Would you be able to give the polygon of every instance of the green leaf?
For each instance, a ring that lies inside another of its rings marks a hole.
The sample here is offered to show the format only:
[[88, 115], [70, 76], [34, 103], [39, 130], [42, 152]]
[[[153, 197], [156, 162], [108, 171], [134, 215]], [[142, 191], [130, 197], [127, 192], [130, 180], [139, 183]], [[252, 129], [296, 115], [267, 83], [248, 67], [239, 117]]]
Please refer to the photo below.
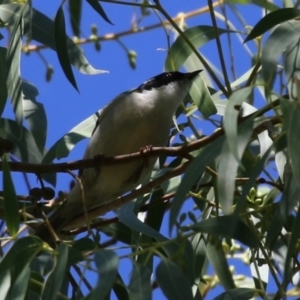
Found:
[[253, 167], [251, 171], [251, 173], [247, 182], [243, 187], [242, 191], [242, 195], [239, 197], [234, 214], [235, 215], [237, 221], [239, 219], [239, 215], [244, 207], [247, 197], [251, 188], [255, 185], [257, 177], [260, 175], [263, 170], [272, 149], [272, 145], [261, 158], [256, 163]]
[[208, 117], [212, 115], [216, 114], [217, 110], [214, 104], [208, 89], [204, 81], [201, 76], [197, 76], [194, 80], [190, 90], [189, 93], [191, 97], [204, 117]]
[[77, 143], [86, 138], [90, 137], [96, 124], [98, 117], [101, 113], [101, 109], [100, 111], [84, 120], [73, 128], [65, 135], [56, 142], [48, 151], [43, 159], [43, 163], [49, 163], [56, 159], [60, 159], [68, 156], [70, 152]]
[[183, 229], [190, 229], [204, 233], [223, 236], [223, 237], [227, 237], [235, 239], [252, 248], [257, 248], [259, 243], [258, 242], [255, 234], [245, 223], [240, 220], [236, 220], [234, 216], [218, 216], [220, 217], [211, 218], [203, 220], [199, 223], [187, 227], [183, 227]]
[[126, 286], [119, 273], [118, 272], [117, 277], [113, 285], [113, 290], [115, 294], [119, 300], [130, 300], [128, 291]]
[[205, 273], [207, 269], [207, 264], [206, 245], [205, 240], [207, 239], [207, 235], [196, 233], [193, 238], [192, 241], [192, 246], [194, 254], [194, 280], [195, 284], [199, 284], [202, 278], [202, 274], [206, 274]]
[[[42, 292], [42, 288], [44, 281], [44, 280], [43, 276], [39, 273], [35, 272], [31, 272], [31, 274], [29, 284], [29, 296], [28, 294], [29, 299], [38, 300], [40, 300], [40, 297]], [[31, 295], [31, 299], [30, 297]]]
[[7, 155], [6, 154], [2, 156], [3, 173], [4, 203], [5, 215], [5, 219], [10, 235], [14, 237], [17, 233], [19, 229], [20, 222], [19, 209], [19, 204], [17, 199], [15, 190], [13, 182], [11, 176], [7, 159]]
[[[21, 85], [20, 70], [21, 47], [22, 45], [21, 35], [22, 21], [22, 15], [25, 9], [22, 9], [19, 15], [14, 24], [9, 42], [6, 58], [7, 81], [7, 89], [8, 95], [12, 103], [13, 108], [16, 118], [18, 124], [21, 125], [23, 120], [23, 105]], [[27, 5], [23, 6], [27, 8]]]
[[300, 185], [300, 159], [299, 155], [300, 139], [298, 138], [299, 134], [300, 118], [300, 109], [299, 105], [295, 105], [295, 107], [290, 117], [289, 128], [287, 136], [288, 146], [288, 150], [289, 156], [291, 160], [291, 165], [293, 172], [294, 175], [298, 184], [299, 187]]
[[69, 0], [69, 8], [70, 14], [69, 13], [70, 18], [70, 21], [73, 33], [76, 37], [80, 37], [80, 28], [81, 18], [82, 4], [82, 0]]
[[105, 12], [101, 6], [98, 0], [86, 0], [95, 11], [107, 22], [113, 25], [114, 24], [110, 21]]
[[159, 241], [164, 241], [168, 239], [162, 235], [158, 232], [146, 224], [140, 221], [137, 217], [134, 212], [134, 207], [135, 203], [133, 202], [129, 202], [116, 211], [116, 213], [120, 221], [132, 229], [138, 232], [142, 233]]
[[247, 37], [244, 42], [245, 43], [261, 35], [273, 27], [283, 22], [293, 19], [297, 18], [300, 16], [300, 12], [298, 9], [292, 8], [282, 8], [268, 14], [256, 24], [250, 33]]
[[[23, 19], [25, 27], [25, 32], [29, 37], [30, 40], [34, 40], [56, 51], [56, 46], [54, 32], [54, 22], [48, 17], [42, 13], [38, 11], [33, 8], [29, 9], [26, 9], [23, 15]], [[84, 55], [82, 50], [68, 37], [67, 42], [68, 50], [71, 63], [82, 73], [92, 75], [104, 73], [107, 73], [107, 71], [96, 69], [92, 67]], [[0, 6], [0, 19], [5, 23], [11, 24], [13, 22], [20, 16], [20, 12], [23, 6], [24, 5], [12, 4], [4, 4]]]
[[7, 49], [3, 47], [0, 47], [0, 115], [1, 117], [6, 104], [7, 96], [8, 95], [6, 81], [7, 83], [7, 78], [6, 61]]
[[[28, 129], [24, 127], [20, 128], [17, 123], [17, 122], [9, 119], [1, 118], [0, 121], [0, 135], [1, 137], [10, 139], [14, 144], [15, 146], [12, 152], [12, 154], [19, 158], [23, 162], [37, 163], [41, 163], [42, 159], [42, 155], [36, 145], [33, 137], [31, 133]], [[21, 136], [21, 138], [17, 137]]]
[[23, 80], [22, 83], [22, 90], [24, 95], [23, 106], [24, 112], [24, 116], [29, 126], [30, 131], [35, 141], [36, 146], [37, 146], [41, 153], [45, 153], [45, 147], [47, 135], [47, 118], [45, 110], [44, 105], [36, 101], [36, 96], [38, 95], [38, 91], [35, 86], [28, 82]]
[[58, 247], [58, 253], [56, 258], [56, 262], [54, 268], [49, 276], [46, 281], [45, 284], [42, 294], [42, 300], [56, 300], [58, 296], [58, 294], [61, 288], [64, 278], [66, 275], [66, 270], [68, 259], [68, 246], [65, 244], [63, 244]]
[[24, 300], [27, 292], [30, 275], [30, 270], [29, 266], [25, 266], [21, 271], [16, 280], [13, 286], [10, 287], [10, 290], [8, 296], [4, 299], [9, 300]]
[[[276, 76], [276, 71], [278, 63], [279, 58], [290, 46], [295, 45], [298, 41], [300, 35], [299, 30], [300, 26], [299, 22], [295, 21], [291, 21], [282, 24], [275, 29], [270, 36], [267, 41], [263, 49], [261, 61], [262, 61], [262, 75], [265, 82], [268, 83], [270, 89], [271, 89], [275, 80]], [[290, 80], [290, 78], [287, 79]]]
[[[240, 163], [242, 155], [244, 151], [245, 145], [242, 145], [242, 147], [236, 147], [239, 146], [238, 140], [239, 136], [238, 131], [238, 118], [240, 114], [241, 110], [237, 107], [241, 106], [243, 102], [246, 102], [248, 97], [249, 97], [253, 90], [253, 86], [248, 87], [244, 88], [238, 90], [232, 94], [228, 101], [228, 104], [225, 111], [224, 120], [224, 128], [229, 149], [238, 163]], [[246, 140], [248, 140], [250, 132], [247, 129], [247, 136]], [[250, 125], [249, 123], [245, 130]], [[242, 134], [241, 136], [240, 138], [242, 138]]]
[[101, 232], [103, 232], [108, 236], [113, 238], [125, 244], [130, 245], [131, 245], [132, 239], [131, 240], [132, 234], [132, 230], [127, 226], [120, 222], [116, 223], [114, 223], [104, 227], [100, 228]]
[[232, 299], [247, 300], [251, 299], [254, 297], [255, 293], [254, 289], [246, 288], [234, 288], [236, 289], [231, 289], [225, 292], [214, 298], [214, 300], [234, 300]]
[[188, 168], [177, 191], [172, 204], [170, 212], [169, 231], [171, 232], [173, 225], [175, 225], [177, 217], [184, 202], [187, 194], [204, 172], [207, 165], [216, 158], [217, 158], [220, 153], [222, 146], [224, 142], [225, 138], [224, 136], [218, 138], [210, 144], [203, 149], [198, 156], [194, 160]]
[[[21, 273], [30, 263], [35, 256], [42, 250], [43, 244], [41, 240], [34, 236], [27, 236], [16, 241], [6, 254], [2, 259], [0, 263], [0, 283], [2, 284], [8, 279], [9, 275], [11, 279], [11, 286], [14, 284], [18, 277]], [[0, 293], [2, 295], [2, 289]]]
[[165, 295], [169, 299], [186, 300], [190, 300], [194, 299], [193, 296], [191, 286], [188, 281], [188, 280], [180, 268], [176, 264], [169, 260], [163, 258], [159, 264], [156, 269], [156, 277], [159, 285]]
[[10, 273], [8, 269], [7, 269], [1, 273], [0, 276], [0, 287], [1, 291], [0, 296], [0, 300], [6, 300], [6, 297], [9, 291], [11, 284], [11, 277]]
[[128, 287], [129, 291], [129, 295], [131, 300], [151, 300], [152, 298], [151, 276], [151, 271], [147, 268], [144, 266], [139, 264], [133, 263], [133, 269], [129, 285]]
[[[218, 166], [218, 177], [217, 184], [219, 200], [224, 214], [230, 214], [232, 211], [232, 207], [234, 198], [235, 186], [235, 178], [237, 174], [239, 165], [241, 164], [242, 157], [250, 139], [252, 135], [253, 129], [253, 119], [249, 119], [238, 127], [238, 136], [236, 137], [234, 151], [238, 153], [236, 153], [237, 157], [234, 157], [234, 153], [231, 152], [230, 141], [227, 139], [223, 146]], [[235, 123], [236, 119], [232, 119], [233, 123]]]
[[292, 279], [293, 273], [293, 268], [292, 270], [293, 263], [290, 261], [294, 260], [295, 250], [298, 243], [298, 241], [300, 237], [300, 232], [299, 227], [300, 229], [300, 213], [299, 204], [298, 207], [298, 211], [295, 219], [293, 224], [290, 238], [288, 246], [287, 251], [284, 269], [283, 278], [283, 288], [286, 289], [286, 288], [290, 283]]
[[229, 265], [222, 247], [221, 244], [215, 245], [213, 245], [209, 242], [207, 245], [207, 255], [208, 259], [212, 265], [214, 270], [216, 273], [221, 283], [226, 290], [234, 289], [235, 285], [233, 280], [233, 276], [229, 269]]
[[67, 45], [67, 36], [65, 30], [65, 19], [63, 10], [62, 6], [60, 6], [55, 17], [55, 42], [58, 58], [61, 66], [65, 74], [65, 75], [69, 81], [78, 92], [79, 92], [73, 72], [71, 66]]
[[[171, 71], [178, 70], [182, 66], [186, 60], [193, 52], [192, 50], [182, 37], [183, 36], [178, 36], [174, 43], [172, 45], [169, 51], [165, 64], [165, 71]], [[216, 29], [212, 26], [201, 25], [203, 26], [198, 26], [190, 28], [184, 31], [185, 37], [190, 40], [191, 43], [197, 48], [202, 46], [211, 40], [216, 38]], [[225, 30], [221, 28], [218, 28], [218, 34], [220, 35], [226, 33], [232, 33], [232, 31]]]
[[265, 9], [269, 11], [274, 11], [279, 9], [280, 7], [271, 2], [263, 0], [253, 0], [250, 2]]
[[118, 270], [119, 259], [115, 252], [108, 250], [103, 250], [95, 252], [95, 262], [98, 269], [99, 279], [96, 287], [92, 291], [86, 298], [86, 300], [99, 300], [106, 299], [107, 295], [109, 295], [109, 291], [110, 291], [117, 276]]

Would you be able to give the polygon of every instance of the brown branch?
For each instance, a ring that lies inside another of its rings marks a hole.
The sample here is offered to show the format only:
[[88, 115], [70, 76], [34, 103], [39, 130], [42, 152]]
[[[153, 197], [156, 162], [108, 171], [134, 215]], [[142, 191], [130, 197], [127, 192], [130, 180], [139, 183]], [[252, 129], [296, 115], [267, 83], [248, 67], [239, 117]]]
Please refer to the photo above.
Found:
[[[95, 156], [94, 158], [62, 163], [50, 164], [37, 164], [18, 162], [9, 162], [10, 170], [14, 172], [22, 172], [38, 174], [53, 173], [68, 173], [72, 170], [81, 169], [93, 168], [96, 166], [124, 164], [141, 158], [165, 155], [172, 157], [186, 157], [186, 154], [201, 149], [224, 134], [224, 128], [218, 128], [212, 135], [204, 137], [202, 139], [189, 143], [189, 144], [176, 147], [154, 147], [147, 151], [141, 153], [141, 151], [134, 153], [116, 156], [114, 157], [105, 157], [102, 155]], [[253, 137], [265, 130], [267, 130], [270, 123], [277, 124], [281, 122], [281, 118], [277, 116], [269, 120], [264, 121], [254, 129]], [[238, 121], [241, 123], [250, 117], [248, 116]], [[2, 165], [0, 162], [0, 171], [4, 170]]]
[[[72, 170], [80, 169], [93, 168], [96, 166], [106, 165], [110, 165], [123, 164], [139, 159], [142, 157], [150, 157], [163, 155], [167, 155], [171, 157], [185, 156], [188, 153], [201, 148], [213, 141], [224, 133], [222, 128], [217, 130], [210, 136], [205, 137], [198, 141], [192, 142], [187, 145], [180, 146], [176, 147], [154, 147], [147, 151], [141, 153], [141, 151], [134, 153], [116, 156], [114, 157], [105, 157], [102, 155], [98, 155], [91, 159], [87, 159], [79, 160], [73, 162], [69, 162], [52, 164], [37, 164], [18, 162], [9, 162], [9, 166], [11, 171], [16, 172], [24, 172], [37, 174], [52, 173], [68, 173]], [[0, 164], [0, 171], [4, 170], [3, 169], [2, 164]]]

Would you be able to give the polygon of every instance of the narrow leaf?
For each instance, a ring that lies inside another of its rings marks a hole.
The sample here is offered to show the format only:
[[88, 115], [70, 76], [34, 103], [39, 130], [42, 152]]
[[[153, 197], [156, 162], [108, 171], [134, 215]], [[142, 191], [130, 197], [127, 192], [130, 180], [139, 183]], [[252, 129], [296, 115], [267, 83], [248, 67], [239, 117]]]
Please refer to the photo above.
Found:
[[192, 290], [187, 278], [182, 271], [176, 264], [171, 261], [166, 259], [162, 259], [156, 270], [156, 277], [159, 285], [165, 295], [168, 299], [187, 300], [192, 300], [193, 298]]
[[28, 123], [30, 131], [31, 132], [37, 146], [41, 153], [45, 153], [45, 147], [47, 135], [47, 118], [43, 103], [36, 102], [36, 98], [38, 94], [38, 90], [29, 82], [22, 80], [23, 101], [24, 117]]
[[106, 299], [107, 296], [112, 287], [118, 273], [118, 267], [119, 261], [118, 257], [115, 252], [108, 250], [103, 250], [95, 252], [95, 262], [98, 269], [99, 279], [96, 287], [92, 291], [86, 298], [88, 300], [99, 300]]
[[268, 14], [256, 24], [250, 33], [247, 37], [244, 42], [245, 43], [261, 35], [273, 27], [283, 22], [293, 19], [297, 18], [300, 16], [300, 12], [298, 9], [292, 8], [282, 8]]
[[[298, 21], [290, 21], [280, 25], [272, 32], [265, 45], [263, 49], [261, 61], [262, 61], [262, 75], [265, 82], [270, 86], [267, 86], [271, 89], [275, 80], [277, 67], [280, 56], [290, 47], [297, 44], [300, 35], [299, 32], [300, 25]], [[290, 78], [287, 79], [290, 80]]]
[[[193, 52], [189, 45], [185, 41], [182, 36], [178, 36], [174, 43], [172, 45], [168, 54], [165, 64], [165, 71], [171, 71], [179, 69], [184, 63], [186, 60]], [[212, 26], [201, 25], [203, 26], [198, 26], [190, 28], [184, 31], [185, 37], [190, 40], [190, 41], [197, 49], [205, 44], [211, 40], [216, 38], [216, 29]], [[219, 35], [232, 32], [234, 32], [222, 29], [222, 28], [218, 28], [218, 33]]]
[[59, 61], [62, 68], [65, 74], [65, 75], [69, 81], [77, 91], [79, 91], [76, 82], [71, 66], [70, 60], [68, 52], [67, 41], [67, 36], [65, 30], [65, 19], [63, 11], [62, 6], [60, 6], [55, 17], [55, 41], [56, 49]]
[[11, 286], [9, 293], [9, 294], [6, 298], [6, 300], [21, 300], [26, 299], [25, 297], [27, 292], [29, 280], [30, 278], [30, 270], [29, 266], [25, 266], [21, 271], [16, 280], [13, 286]]
[[49, 277], [47, 278], [44, 289], [43, 290], [42, 296], [42, 300], [53, 300], [57, 299], [58, 295], [59, 290], [60, 291], [64, 278], [66, 275], [66, 270], [68, 259], [68, 246], [65, 244], [63, 244], [58, 247], [58, 254], [57, 254], [55, 266]]
[[[243, 143], [242, 147], [236, 147], [239, 146], [238, 139], [238, 118], [242, 111], [239, 107], [243, 104], [242, 103], [247, 101], [247, 99], [253, 91], [253, 86], [244, 88], [238, 90], [232, 94], [228, 101], [228, 104], [225, 111], [224, 120], [224, 128], [226, 135], [228, 146], [236, 161], [240, 163], [241, 159], [241, 155], [242, 155], [245, 148], [245, 144]], [[246, 140], [248, 140], [250, 132], [247, 130], [247, 136]], [[246, 129], [250, 126], [251, 124], [246, 125]], [[243, 138], [243, 134], [241, 134], [240, 138]]]
[[234, 300], [232, 299], [246, 300], [253, 299], [255, 292], [253, 289], [247, 288], [234, 288], [236, 289], [231, 289], [225, 292], [214, 298], [214, 300]]
[[233, 216], [221, 216], [219, 217], [206, 219], [197, 224], [192, 225], [187, 227], [182, 228], [190, 229], [204, 233], [223, 236], [223, 237], [227, 237], [232, 238], [238, 240], [251, 248], [258, 248], [258, 242], [256, 237], [254, 233], [245, 223], [240, 220], [236, 220]]
[[95, 11], [107, 22], [113, 25], [114, 24], [110, 21], [105, 12], [101, 6], [98, 0], [86, 0]]
[[212, 161], [217, 158], [220, 153], [225, 138], [222, 136], [217, 139], [209, 145], [203, 149], [198, 156], [194, 160], [187, 170], [177, 191], [172, 204], [170, 212], [169, 231], [171, 232], [173, 226], [176, 222], [177, 217], [184, 202], [187, 194], [195, 183], [199, 180], [205, 170], [206, 166]]
[[7, 80], [6, 60], [7, 49], [3, 47], [0, 47], [0, 116], [2, 116], [3, 111], [5, 107], [8, 93], [7, 90], [7, 84], [6, 86]]
[[289, 126], [287, 137], [288, 145], [288, 150], [289, 156], [291, 160], [291, 165], [293, 172], [294, 175], [298, 184], [299, 187], [300, 185], [300, 158], [299, 154], [300, 140], [298, 137], [299, 136], [300, 120], [300, 109], [299, 105], [296, 105], [290, 117]]
[[130, 299], [135, 300], [151, 300], [152, 298], [151, 276], [151, 273], [149, 269], [139, 264], [133, 263], [133, 269], [130, 281], [129, 286], [128, 285]]
[[41, 240], [34, 236], [27, 236], [16, 241], [6, 254], [2, 259], [0, 263], [0, 283], [2, 283], [4, 278], [7, 276], [7, 272], [11, 273], [10, 274], [12, 285], [25, 267], [29, 265], [36, 255], [42, 250], [43, 244]]
[[[23, 14], [23, 19], [25, 26], [25, 33], [29, 36], [30, 40], [34, 40], [56, 51], [56, 46], [54, 33], [55, 29], [54, 30], [55, 25], [53, 20], [39, 11], [32, 8], [30, 10], [26, 8]], [[92, 75], [106, 73], [108, 72], [103, 70], [93, 68], [88, 61], [80, 48], [74, 43], [72, 39], [68, 37], [67, 40], [68, 51], [71, 63], [82, 73]], [[11, 23], [16, 21], [22, 12], [23, 5], [15, 4], [4, 4], [0, 6], [0, 19], [5, 23]]]
[[70, 21], [73, 33], [76, 37], [80, 37], [80, 30], [81, 16], [82, 4], [82, 0], [70, 0], [68, 1], [69, 3], [70, 17]]
[[207, 255], [208, 259], [212, 265], [217, 275], [219, 280], [226, 290], [234, 289], [235, 285], [233, 280], [233, 276], [230, 271], [229, 268], [228, 262], [225, 256], [223, 249], [220, 245], [213, 245], [209, 242], [207, 245]]
[[6, 154], [2, 156], [3, 174], [4, 202], [5, 216], [5, 220], [9, 231], [11, 236], [15, 236], [17, 233], [19, 229], [20, 222], [19, 209], [19, 204], [17, 199], [15, 190], [13, 182], [11, 176], [7, 159], [7, 155]]
[[12, 31], [7, 52], [6, 59], [7, 81], [7, 88], [8, 94], [12, 103], [17, 122], [20, 126], [23, 119], [23, 107], [21, 86], [20, 71], [21, 45], [22, 47], [21, 35], [22, 29], [21, 31], [22, 17], [23, 9], [15, 23]]

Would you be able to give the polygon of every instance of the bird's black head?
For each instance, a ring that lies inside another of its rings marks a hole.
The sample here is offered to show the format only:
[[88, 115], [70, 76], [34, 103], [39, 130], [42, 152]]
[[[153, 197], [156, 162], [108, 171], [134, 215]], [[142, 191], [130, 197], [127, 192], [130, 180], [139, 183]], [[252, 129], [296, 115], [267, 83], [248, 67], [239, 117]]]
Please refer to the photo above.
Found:
[[170, 72], [165, 72], [156, 76], [151, 78], [142, 84], [137, 88], [137, 91], [141, 92], [144, 90], [150, 90], [153, 88], [157, 88], [168, 85], [169, 83], [179, 81], [186, 78], [191, 80], [198, 74], [203, 70], [198, 70], [193, 72], [187, 73], [182, 73], [178, 71]]

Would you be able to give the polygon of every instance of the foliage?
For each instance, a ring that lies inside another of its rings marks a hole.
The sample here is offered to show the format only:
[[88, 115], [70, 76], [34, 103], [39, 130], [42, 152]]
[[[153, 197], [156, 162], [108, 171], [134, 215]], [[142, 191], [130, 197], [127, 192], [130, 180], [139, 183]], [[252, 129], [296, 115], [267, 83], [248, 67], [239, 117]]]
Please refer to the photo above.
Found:
[[[63, 73], [73, 87], [78, 89], [72, 66], [85, 75], [95, 75], [107, 72], [93, 67], [85, 56], [81, 45], [93, 43], [97, 51], [105, 37], [100, 35], [94, 26], [90, 38], [80, 39], [82, 13], [87, 7], [96, 11], [103, 22], [114, 23], [102, 7], [102, 0], [69, 0], [57, 4], [57, 12], [53, 20], [35, 8], [30, 1], [0, 1], [0, 38], [7, 46], [0, 46], [0, 150], [2, 158], [3, 190], [1, 194], [0, 211], [3, 220], [1, 229], [2, 253], [0, 264], [0, 299], [108, 299], [113, 292], [117, 299], [151, 299], [153, 291], [160, 290], [169, 299], [212, 299], [211, 292], [215, 286], [221, 286], [215, 299], [249, 299], [255, 296], [264, 299], [284, 299], [291, 295], [299, 295], [299, 262], [300, 214], [299, 209], [300, 165], [298, 129], [300, 125], [299, 26], [300, 12], [291, 1], [285, 1], [285, 8], [263, 1], [244, 1], [208, 2], [208, 6], [196, 12], [172, 18], [163, 7], [163, 1], [135, 1], [126, 3], [139, 9], [141, 18], [128, 33], [138, 39], [136, 32], [150, 30], [152, 26], [139, 27], [141, 22], [155, 12], [166, 20], [153, 27], [165, 30], [169, 47], [164, 68], [170, 71], [184, 67], [188, 72], [200, 68], [205, 70], [203, 77], [196, 80], [183, 107], [178, 110], [177, 123], [171, 133], [173, 143], [169, 149], [155, 149], [146, 155], [160, 154], [161, 169], [153, 171], [152, 181], [145, 183], [143, 187], [89, 214], [91, 221], [88, 226], [60, 233], [61, 242], [54, 248], [34, 236], [34, 229], [57, 205], [43, 206], [44, 200], [53, 199], [53, 191], [45, 183], [56, 185], [56, 172], [66, 172], [103, 163], [109, 163], [109, 159], [61, 164], [57, 164], [57, 159], [68, 156], [77, 143], [91, 134], [96, 118], [92, 116], [81, 122], [47, 149], [47, 112], [43, 104], [37, 101], [38, 88], [21, 77], [21, 53], [41, 52], [46, 48], [55, 51]], [[28, 191], [28, 196], [18, 196], [18, 187], [14, 182], [14, 172], [35, 173], [42, 187]], [[266, 14], [251, 31], [239, 10], [242, 6], [250, 8], [257, 5]], [[215, 60], [211, 61], [203, 55], [202, 47], [208, 43], [216, 52]], [[130, 279], [127, 284], [120, 264], [129, 259], [131, 271]], [[128, 49], [118, 40], [125, 50], [131, 67], [136, 67], [136, 53]], [[232, 259], [239, 260], [245, 265], [239, 274], [231, 267]], [[5, 116], [5, 108], [9, 101], [13, 106], [14, 120]], [[69, 17], [74, 39], [68, 36], [65, 16]], [[197, 18], [197, 26], [187, 28], [186, 22], [191, 17]], [[211, 25], [201, 24], [201, 15], [210, 15]], [[102, 214], [115, 208], [115, 216], [105, 220]], [[48, 64], [46, 78], [50, 81], [53, 70]], [[106, 0], [118, 6], [121, 12], [124, 2]], [[88, 283], [91, 276], [98, 278], [94, 284]], [[238, 66], [241, 61], [247, 60], [248, 65]], [[209, 128], [204, 135], [199, 128]], [[56, 202], [66, 197], [61, 193]], [[26, 234], [17, 234], [20, 227]], [[236, 15], [242, 22], [234, 21]], [[170, 33], [174, 40], [170, 45]], [[20, 222], [30, 227], [21, 227]]]

